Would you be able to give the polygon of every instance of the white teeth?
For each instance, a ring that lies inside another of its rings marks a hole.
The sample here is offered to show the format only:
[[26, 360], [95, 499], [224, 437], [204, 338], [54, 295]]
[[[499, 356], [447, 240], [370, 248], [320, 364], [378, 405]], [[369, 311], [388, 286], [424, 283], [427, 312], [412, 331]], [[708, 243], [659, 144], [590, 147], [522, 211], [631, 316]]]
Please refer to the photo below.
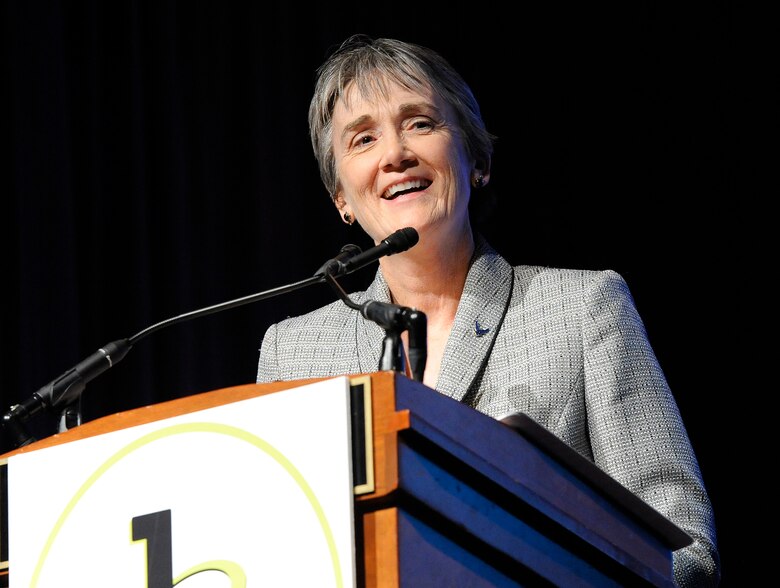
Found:
[[431, 184], [425, 180], [421, 180], [417, 179], [399, 183], [392, 186], [385, 192], [385, 197], [392, 197], [399, 192], [416, 188], [425, 188]]

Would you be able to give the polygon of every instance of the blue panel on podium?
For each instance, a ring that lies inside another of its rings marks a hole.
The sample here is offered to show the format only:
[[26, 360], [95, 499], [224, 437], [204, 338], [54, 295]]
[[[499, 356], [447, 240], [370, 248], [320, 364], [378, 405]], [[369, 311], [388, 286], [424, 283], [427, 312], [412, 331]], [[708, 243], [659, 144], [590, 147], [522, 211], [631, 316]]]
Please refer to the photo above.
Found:
[[[419, 538], [418, 543], [429, 545], [436, 535], [444, 536], [453, 549], [470, 553], [511, 585], [545, 584], [594, 586], [629, 585], [673, 586], [671, 552], [691, 541], [686, 534], [544, 428], [525, 416], [516, 418], [515, 429], [399, 375], [396, 382], [396, 409], [410, 411], [410, 428], [399, 433], [399, 509], [404, 512], [405, 537], [399, 527], [399, 571], [417, 567], [418, 554], [427, 551], [420, 545], [404, 546], [403, 538]], [[437, 559], [428, 553], [431, 564]]]

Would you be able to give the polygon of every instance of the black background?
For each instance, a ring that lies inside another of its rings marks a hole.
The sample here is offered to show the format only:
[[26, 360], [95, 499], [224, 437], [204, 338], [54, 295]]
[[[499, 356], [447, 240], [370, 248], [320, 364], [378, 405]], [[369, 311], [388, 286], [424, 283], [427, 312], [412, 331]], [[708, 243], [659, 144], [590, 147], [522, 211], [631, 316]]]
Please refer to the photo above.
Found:
[[[682, 7], [629, 2], [611, 5], [540, 3], [532, 8], [488, 2], [302, 4], [293, 2], [5, 2], [1, 4], [2, 138], [10, 147], [2, 161], [2, 288], [0, 390], [3, 411], [105, 344], [182, 313], [304, 279], [346, 243], [369, 244], [359, 228], [341, 224], [321, 183], [308, 138], [306, 117], [316, 66], [350, 33], [397, 37], [438, 49], [470, 82], [497, 142], [490, 188], [497, 201], [497, 213], [480, 229], [510, 262], [616, 270], [626, 278], [681, 410], [714, 505], [724, 567], [723, 585], [743, 585], [751, 570], [752, 538], [744, 516], [745, 485], [752, 483], [735, 447], [750, 433], [736, 406], [746, 397], [751, 370], [740, 364], [741, 353], [756, 345], [741, 325], [752, 304], [741, 294], [749, 285], [735, 246], [750, 209], [742, 184], [750, 95], [744, 91], [745, 75], [734, 50], [739, 31], [727, 4], [695, 3]], [[329, 287], [322, 285], [168, 328], [140, 342], [121, 363], [88, 385], [82, 405], [84, 420], [181, 396], [253, 381], [262, 333], [273, 322], [336, 299]], [[53, 434], [57, 415], [42, 415], [30, 425], [38, 437]], [[342, 281], [349, 290], [369, 283], [374, 271], [367, 268]]]

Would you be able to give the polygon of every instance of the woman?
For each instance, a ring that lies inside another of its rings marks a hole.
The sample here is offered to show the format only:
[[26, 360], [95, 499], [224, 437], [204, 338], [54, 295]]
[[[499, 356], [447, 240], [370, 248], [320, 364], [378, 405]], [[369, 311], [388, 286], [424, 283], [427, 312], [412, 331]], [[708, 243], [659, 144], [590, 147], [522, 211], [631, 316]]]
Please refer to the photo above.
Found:
[[[422, 382], [495, 418], [516, 411], [527, 413], [691, 535], [695, 543], [674, 553], [674, 577], [681, 586], [717, 585], [719, 566], [712, 511], [687, 434], [625, 282], [616, 272], [571, 270], [529, 266], [511, 267], [471, 226], [468, 206], [473, 193], [489, 182], [493, 137], [486, 131], [478, 105], [468, 86], [443, 58], [426, 48], [394, 40], [356, 36], [349, 39], [321, 66], [309, 113], [311, 139], [323, 181], [345, 223], [357, 223], [377, 243], [401, 227], [415, 227], [420, 242], [406, 252], [382, 258], [374, 281], [365, 292], [352, 294], [353, 301], [378, 300], [416, 309], [427, 315], [427, 361]], [[270, 327], [262, 342], [257, 380], [263, 382], [376, 371], [385, 331], [339, 301], [302, 316], [290, 318]]]

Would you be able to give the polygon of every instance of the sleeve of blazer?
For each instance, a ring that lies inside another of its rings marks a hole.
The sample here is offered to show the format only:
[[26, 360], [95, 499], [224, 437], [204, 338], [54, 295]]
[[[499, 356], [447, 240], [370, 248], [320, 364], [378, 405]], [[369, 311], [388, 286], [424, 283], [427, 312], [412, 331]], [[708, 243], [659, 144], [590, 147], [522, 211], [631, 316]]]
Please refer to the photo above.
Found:
[[256, 383], [265, 383], [279, 380], [279, 369], [276, 355], [277, 324], [273, 324], [267, 329], [262, 342], [260, 350]]
[[599, 272], [583, 291], [583, 342], [587, 414], [594, 460], [601, 468], [695, 538], [693, 544], [674, 553], [675, 579], [680, 586], [716, 586], [719, 580], [719, 565], [712, 508], [704, 486], [699, 467], [673, 395], [649, 342], [646, 331], [623, 277], [612, 271]]

